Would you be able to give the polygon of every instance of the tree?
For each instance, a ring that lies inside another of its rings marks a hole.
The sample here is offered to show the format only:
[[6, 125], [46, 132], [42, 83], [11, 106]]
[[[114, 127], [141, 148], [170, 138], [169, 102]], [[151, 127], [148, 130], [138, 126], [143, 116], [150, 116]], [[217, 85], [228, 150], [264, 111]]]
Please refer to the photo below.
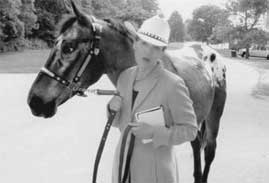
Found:
[[80, 5], [84, 11], [85, 12], [90, 13], [94, 15], [98, 18], [106, 19], [107, 18], [113, 18], [120, 19], [124, 21], [127, 20], [132, 21], [138, 25], [140, 25], [143, 21], [144, 20], [156, 14], [156, 13], [158, 9], [158, 5], [157, 0], [76, 0], [76, 3]]
[[234, 29], [233, 33], [234, 33], [233, 37], [239, 41], [239, 45], [240, 45], [246, 48], [246, 58], [248, 58], [249, 54], [249, 48], [255, 41], [252, 37], [253, 35], [261, 37], [259, 36], [265, 35], [259, 31], [257, 31], [257, 24], [262, 14], [263, 15], [267, 11], [269, 7], [269, 3], [265, 0], [230, 0], [226, 5], [227, 10], [236, 18], [238, 18], [237, 26]]
[[84, 12], [89, 13], [87, 14], [92, 14], [93, 11], [92, 2], [91, 0], [81, 0], [81, 6]]
[[185, 19], [184, 26], [184, 41], [192, 41], [193, 40], [191, 36], [188, 31], [189, 25], [192, 21], [191, 19], [187, 19], [186, 21]]
[[21, 21], [24, 22], [25, 37], [29, 37], [32, 33], [32, 29], [36, 27], [37, 16], [34, 14], [35, 8], [34, 10], [33, 0], [21, 0], [22, 4], [20, 8], [20, 12], [19, 16], [18, 16]]
[[24, 26], [23, 22], [20, 21], [18, 17], [19, 12], [19, 8], [21, 5], [20, 1], [16, 0], [1, 0], [0, 3], [0, 52], [17, 50], [21, 48], [23, 45]]
[[42, 10], [47, 12], [51, 14], [55, 17], [54, 20], [56, 23], [62, 18], [63, 14], [69, 13], [68, 12], [68, 11], [65, 4], [65, 1], [61, 0], [36, 0], [34, 1], [34, 5], [37, 11], [38, 10]]
[[254, 44], [261, 45], [265, 46], [266, 45], [269, 38], [269, 33], [262, 30], [257, 29], [253, 29], [253, 30], [249, 32], [249, 37], [251, 38], [251, 42]]
[[92, 5], [93, 13], [93, 14], [99, 18], [105, 18], [114, 17], [116, 14], [117, 10], [116, 6], [113, 5], [110, 0], [92, 0], [91, 5]]
[[117, 7], [123, 7], [125, 5], [126, 1], [127, 0], [110, 0], [113, 5]]
[[142, 4], [142, 8], [146, 11], [150, 13], [155, 14], [156, 12], [159, 8], [158, 9], [158, 4], [156, 0], [141, 0], [140, 3]]
[[47, 42], [47, 43], [50, 47], [53, 43], [55, 38], [55, 34], [56, 26], [57, 24], [64, 14], [68, 13], [66, 6], [62, 0], [35, 0], [34, 5], [36, 9], [38, 29], [33, 30], [33, 37], [41, 39]]
[[[266, 45], [269, 37], [268, 38], [268, 33], [262, 30], [255, 28], [244, 34], [242, 34], [243, 30], [242, 31], [242, 27], [236, 26], [238, 27], [234, 28], [230, 34], [231, 40], [237, 40], [236, 44], [232, 44], [232, 48], [233, 47], [236, 49], [249, 47], [253, 44], [264, 46]], [[231, 43], [233, 43], [232, 41]]]
[[[25, 38], [31, 38], [44, 40], [50, 47], [53, 44], [55, 37], [56, 26], [65, 13], [69, 13], [70, 9], [70, 0], [0, 0], [0, 51], [13, 50], [17, 49], [21, 46], [25, 46]], [[128, 20], [134, 22], [138, 26], [146, 19], [156, 14], [158, 7], [157, 0], [72, 0], [85, 12], [94, 15], [98, 18], [117, 18], [123, 20]]]
[[182, 18], [180, 14], [176, 11], [174, 11], [171, 15], [168, 21], [168, 22], [170, 26], [171, 31], [170, 36], [170, 41], [173, 42], [183, 42], [184, 40], [184, 26]]
[[213, 31], [210, 37], [209, 38], [210, 42], [214, 44], [226, 42], [230, 42], [235, 39], [230, 37], [230, 34], [234, 27], [233, 26], [231, 22], [227, 21], [226, 23], [222, 24], [217, 24], [213, 29]]
[[206, 5], [198, 8], [194, 10], [193, 15], [192, 21], [189, 24], [187, 28], [188, 32], [194, 40], [198, 41], [207, 42], [209, 38], [213, 32], [213, 30], [216, 25], [225, 23], [228, 19], [229, 14], [228, 13], [225, 9], [222, 9], [216, 6], [210, 5]]
[[120, 8], [115, 17], [124, 21], [127, 20], [132, 22], [136, 24], [136, 26], [137, 26], [141, 25], [144, 20], [157, 14], [158, 6], [158, 4], [156, 0], [127, 0], [125, 4]]

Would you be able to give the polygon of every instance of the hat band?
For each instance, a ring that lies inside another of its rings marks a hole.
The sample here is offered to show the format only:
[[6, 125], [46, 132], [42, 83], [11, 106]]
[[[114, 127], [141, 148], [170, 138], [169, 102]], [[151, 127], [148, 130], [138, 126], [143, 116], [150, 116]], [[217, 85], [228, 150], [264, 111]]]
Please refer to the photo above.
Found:
[[162, 42], [166, 44], [168, 44], [168, 42], [164, 39], [154, 34], [152, 34], [148, 32], [139, 31], [139, 33], [140, 33], [147, 36]]

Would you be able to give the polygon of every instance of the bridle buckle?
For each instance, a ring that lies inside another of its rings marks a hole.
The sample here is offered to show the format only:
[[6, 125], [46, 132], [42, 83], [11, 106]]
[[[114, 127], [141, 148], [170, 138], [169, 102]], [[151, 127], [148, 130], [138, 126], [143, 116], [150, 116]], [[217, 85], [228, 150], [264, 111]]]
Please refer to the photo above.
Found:
[[95, 48], [94, 51], [94, 55], [98, 56], [97, 55], [99, 54], [100, 50], [99, 48]]

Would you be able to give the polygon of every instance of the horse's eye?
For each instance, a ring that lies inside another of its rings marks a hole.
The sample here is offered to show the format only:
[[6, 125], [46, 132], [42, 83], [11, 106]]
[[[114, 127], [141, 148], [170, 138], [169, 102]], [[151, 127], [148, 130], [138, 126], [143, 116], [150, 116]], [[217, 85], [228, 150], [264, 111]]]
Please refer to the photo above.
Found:
[[76, 48], [74, 44], [70, 43], [67, 43], [63, 45], [62, 50], [63, 54], [70, 54], [75, 51]]

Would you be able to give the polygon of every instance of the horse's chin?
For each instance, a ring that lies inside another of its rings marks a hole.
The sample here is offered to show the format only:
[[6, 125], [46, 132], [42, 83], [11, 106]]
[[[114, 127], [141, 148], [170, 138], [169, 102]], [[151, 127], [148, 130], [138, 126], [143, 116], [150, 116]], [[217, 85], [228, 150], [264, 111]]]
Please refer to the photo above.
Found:
[[74, 96], [71, 96], [71, 97], [63, 99], [64, 100], [61, 100], [57, 106], [60, 106], [66, 102], [72, 97]]
[[56, 113], [57, 109], [56, 107], [52, 109], [52, 108], [42, 110], [42, 111], [34, 109], [31, 108], [31, 111], [33, 115], [37, 117], [50, 118], [54, 116]]
[[43, 113], [37, 112], [32, 110], [32, 114], [37, 117], [49, 118], [53, 117], [56, 113], [56, 110], [55, 112], [53, 111], [54, 112], [49, 112]]

